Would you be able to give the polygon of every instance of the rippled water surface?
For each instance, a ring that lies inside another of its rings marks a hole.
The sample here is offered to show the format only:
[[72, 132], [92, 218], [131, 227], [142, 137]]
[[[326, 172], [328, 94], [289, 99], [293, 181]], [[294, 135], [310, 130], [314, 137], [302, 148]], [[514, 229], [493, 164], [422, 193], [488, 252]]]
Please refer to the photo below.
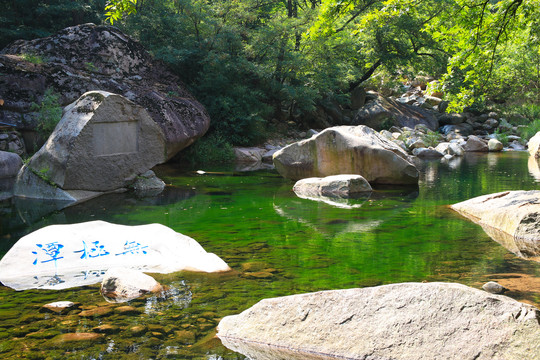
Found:
[[[226, 350], [214, 335], [217, 324], [223, 316], [241, 312], [263, 298], [330, 289], [361, 287], [408, 281], [451, 281], [479, 287], [488, 280], [495, 280], [512, 289], [510, 296], [540, 306], [540, 263], [519, 258], [488, 237], [481, 228], [450, 210], [447, 205], [480, 195], [506, 190], [527, 190], [540, 188], [538, 163], [529, 160], [526, 153], [510, 152], [501, 154], [472, 155], [446, 163], [436, 162], [420, 162], [421, 178], [419, 188], [393, 188], [377, 189], [369, 197], [352, 201], [353, 209], [297, 198], [291, 190], [293, 184], [272, 171], [236, 172], [231, 170], [211, 172], [201, 175], [167, 166], [158, 167], [155, 172], [170, 185], [159, 197], [139, 199], [130, 194], [109, 195], [57, 212], [47, 213], [47, 204], [0, 202], [0, 257], [22, 236], [47, 225], [102, 220], [122, 224], [160, 223], [197, 240], [207, 251], [216, 253], [235, 270], [225, 274], [202, 274], [183, 272], [154, 277], [171, 288], [166, 297], [153, 296], [123, 304], [107, 304], [99, 293], [99, 285], [58, 291], [42, 290], [16, 291], [0, 286], [0, 358], [146, 359], [153, 358], [203, 359], [244, 359], [242, 355]], [[42, 305], [59, 300], [77, 301], [79, 307], [66, 314], [50, 314], [42, 311]], [[88, 339], [71, 339], [72, 333], [88, 333]]]

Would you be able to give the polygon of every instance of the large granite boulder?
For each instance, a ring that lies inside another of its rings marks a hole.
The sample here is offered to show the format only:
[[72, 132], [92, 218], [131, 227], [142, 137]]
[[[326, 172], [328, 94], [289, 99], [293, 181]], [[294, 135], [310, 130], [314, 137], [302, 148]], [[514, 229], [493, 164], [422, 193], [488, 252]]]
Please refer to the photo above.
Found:
[[395, 144], [367, 126], [343, 126], [331, 127], [308, 139], [294, 143], [276, 152], [273, 157], [275, 167], [282, 176], [295, 180], [312, 177], [323, 177], [342, 174], [358, 174], [362, 176], [371, 184], [417, 184], [419, 174], [417, 169], [408, 159], [407, 153]]
[[[15, 189], [15, 196], [39, 198], [65, 199], [61, 191], [78, 190], [97, 192], [105, 192], [125, 187], [133, 183], [137, 176], [145, 172], [150, 168], [166, 161], [166, 141], [160, 127], [152, 120], [146, 110], [121, 96], [101, 91], [93, 91], [84, 94], [75, 102], [65, 108], [63, 117], [45, 144], [32, 158], [19, 174]], [[44, 181], [53, 188], [50, 195], [47, 191], [40, 191], [47, 185], [35, 186]]]
[[125, 267], [153, 273], [170, 273], [179, 271], [218, 272], [230, 270], [229, 266], [215, 254], [206, 252], [194, 239], [176, 232], [168, 227], [158, 224], [131, 226], [113, 224], [102, 221], [95, 221], [76, 224], [47, 226], [21, 238], [6, 254], [0, 261], [0, 281], [6, 286], [19, 290], [34, 288], [61, 289], [97, 283], [101, 282], [106, 270], [115, 267]]
[[502, 295], [495, 295], [459, 284], [447, 283], [404, 283], [369, 288], [327, 291], [263, 300], [240, 314], [223, 318], [218, 327], [218, 335], [224, 345], [253, 359], [263, 360], [276, 359], [414, 359], [445, 360], [540, 359], [540, 310]]
[[[64, 106], [74, 101], [89, 90], [102, 90], [122, 95], [146, 109], [154, 121], [161, 127], [166, 139], [166, 156], [170, 158], [200, 137], [208, 130], [210, 120], [205, 108], [187, 91], [181, 81], [160, 62], [156, 61], [141, 45], [115, 27], [86, 24], [67, 28], [50, 37], [27, 41], [19, 40], [0, 51], [0, 87], [4, 104], [0, 109], [0, 121], [23, 127], [35, 127], [35, 117], [32, 111], [32, 103], [39, 103], [47, 89], [52, 89], [61, 96], [60, 105]], [[42, 60], [30, 62], [27, 55], [32, 55], [32, 58]]]
[[434, 114], [422, 108], [409, 105], [387, 98], [379, 96], [374, 100], [367, 103], [359, 110], [356, 113], [352, 121], [353, 125], [365, 125], [380, 131], [383, 127], [387, 128], [391, 126], [415, 128], [416, 125], [421, 124], [425, 125], [429, 129], [433, 131], [438, 130], [439, 123]]
[[451, 208], [471, 220], [481, 225], [486, 232], [493, 238], [518, 256], [540, 261], [540, 191], [509, 191], [481, 196], [452, 205]]

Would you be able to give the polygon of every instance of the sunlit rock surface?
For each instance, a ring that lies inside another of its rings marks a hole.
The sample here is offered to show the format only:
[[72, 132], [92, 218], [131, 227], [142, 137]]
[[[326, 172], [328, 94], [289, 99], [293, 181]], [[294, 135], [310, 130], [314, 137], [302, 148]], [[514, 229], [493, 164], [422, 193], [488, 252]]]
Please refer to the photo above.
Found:
[[296, 182], [292, 190], [300, 197], [305, 198], [332, 197], [347, 199], [356, 195], [370, 193], [372, 189], [369, 183], [360, 175], [337, 175], [320, 178], [310, 178], [302, 179]]
[[415, 166], [409, 161], [407, 153], [395, 144], [367, 126], [338, 126], [326, 129], [320, 133], [308, 139], [294, 143], [276, 152], [273, 157], [273, 161], [277, 170], [283, 177], [295, 180], [312, 177], [323, 177], [342, 174], [357, 174], [362, 176], [371, 184], [400, 184], [409, 185], [418, 183], [419, 173]]
[[495, 295], [459, 284], [445, 283], [404, 283], [369, 288], [327, 291], [263, 300], [238, 315], [224, 317], [218, 327], [218, 336], [226, 347], [255, 359], [328, 359], [332, 358], [349, 359], [457, 359], [461, 360], [498, 359], [540, 359], [540, 325], [538, 320], [540, 313], [538, 309], [501, 295]]
[[101, 282], [106, 271], [110, 268], [119, 266], [155, 273], [169, 273], [183, 270], [205, 272], [218, 272], [231, 270], [227, 264], [216, 255], [205, 251], [195, 240], [160, 224], [154, 224], [134, 226], [117, 225], [101, 221], [65, 225], [53, 225], [38, 230], [20, 239], [6, 254], [0, 261], [0, 281], [6, 286], [19, 290], [34, 288], [61, 289], [97, 283]]
[[481, 196], [459, 203], [452, 205], [451, 208], [471, 220], [481, 225], [488, 235], [517, 255], [524, 258], [540, 261], [540, 191], [509, 191]]
[[125, 302], [139, 297], [147, 293], [157, 293], [163, 290], [163, 287], [152, 277], [137, 270], [120, 267], [115, 267], [107, 270], [102, 281], [100, 291], [107, 301], [112, 302]]

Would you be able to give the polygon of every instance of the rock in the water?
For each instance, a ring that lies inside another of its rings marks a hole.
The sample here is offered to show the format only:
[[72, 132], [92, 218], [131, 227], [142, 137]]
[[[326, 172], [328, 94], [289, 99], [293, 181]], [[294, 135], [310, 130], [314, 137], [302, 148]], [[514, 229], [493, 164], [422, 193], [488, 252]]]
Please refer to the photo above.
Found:
[[152, 277], [137, 270], [118, 267], [114, 268], [111, 268], [106, 272], [102, 281], [100, 291], [107, 301], [120, 303], [121, 302], [126, 302], [139, 297], [147, 293], [160, 293], [164, 288]]
[[18, 176], [15, 192], [15, 196], [47, 198], [47, 194], [37, 193], [33, 184], [37, 177], [52, 185], [64, 190], [79, 190], [101, 192], [114, 190], [125, 187], [134, 182], [137, 175], [146, 172], [149, 168], [166, 161], [165, 140], [162, 131], [143, 108], [121, 96], [101, 91], [93, 91], [85, 94], [65, 109], [62, 119], [46, 143], [31, 159]]
[[439, 127], [439, 123], [435, 116], [426, 110], [416, 107], [401, 103], [397, 101], [379, 96], [377, 99], [369, 102], [360, 109], [353, 118], [352, 124], [359, 125], [365, 125], [379, 131], [383, 126], [394, 125], [400, 127], [405, 127], [415, 128], [416, 125], [421, 124], [426, 125], [428, 129], [434, 131]]
[[488, 142], [488, 150], [491, 152], [497, 152], [502, 151], [504, 146], [503, 145], [499, 140], [495, 139], [490, 139]]
[[517, 255], [522, 257], [540, 261], [540, 191], [508, 191], [478, 197], [452, 205], [451, 208], [473, 221], [481, 225], [490, 236]]
[[234, 151], [236, 162], [241, 163], [254, 163], [261, 162], [264, 154], [268, 151], [265, 149], [254, 147], [247, 148], [245, 147], [238, 147], [233, 149]]
[[20, 156], [14, 153], [10, 152], [0, 151], [0, 178], [5, 178], [12, 177], [16, 177], [23, 164], [22, 160]]
[[470, 135], [467, 140], [467, 141], [463, 147], [464, 151], [467, 152], [487, 152], [488, 150], [488, 145], [483, 140], [476, 136], [472, 135]]
[[148, 171], [138, 176], [133, 185], [133, 188], [139, 197], [152, 197], [157, 195], [161, 193], [165, 188], [166, 184], [162, 180], [158, 178], [152, 170], [148, 170]]
[[43, 311], [45, 311], [60, 314], [65, 313], [74, 308], [76, 304], [74, 302], [68, 301], [57, 301], [59, 302], [55, 302], [47, 304], [42, 307]]
[[[50, 37], [27, 41], [19, 40], [4, 48], [0, 54], [0, 66], [3, 76], [0, 77], [0, 87], [4, 104], [0, 109], [0, 120], [19, 126], [22, 118], [33, 124], [32, 103], [41, 101], [47, 89], [52, 89], [61, 96], [60, 105], [64, 106], [74, 101], [84, 93], [93, 90], [102, 90], [122, 95], [146, 109], [151, 117], [159, 126], [165, 135], [166, 143], [164, 156], [168, 159], [203, 135], [209, 127], [210, 119], [204, 107], [186, 90], [181, 81], [160, 62], [155, 60], [141, 45], [113, 26], [97, 26], [93, 24], [84, 24], [65, 29]], [[41, 64], [34, 64], [24, 59], [23, 54], [31, 54], [46, 60]]]
[[488, 292], [494, 294], [502, 294], [506, 291], [509, 290], [497, 283], [492, 281], [490, 281], [482, 286], [483, 289]]
[[300, 197], [314, 198], [321, 196], [344, 198], [353, 197], [354, 195], [373, 191], [370, 185], [361, 175], [336, 175], [323, 178], [308, 178], [297, 181], [292, 190]]
[[419, 174], [417, 169], [408, 159], [407, 153], [391, 141], [385, 138], [369, 127], [362, 126], [340, 126], [328, 128], [309, 139], [294, 143], [276, 152], [273, 159], [277, 170], [282, 176], [295, 180], [312, 177], [323, 177], [342, 174], [360, 174], [371, 184], [417, 184]]
[[5, 285], [18, 290], [33, 288], [59, 289], [92, 284], [100, 282], [108, 269], [114, 267], [124, 267], [137, 269], [148, 272], [167, 273], [185, 270], [189, 271], [216, 272], [231, 270], [226, 263], [214, 254], [206, 252], [194, 239], [176, 232], [168, 227], [158, 224], [131, 226], [112, 224], [100, 221], [75, 224], [47, 226], [21, 238], [6, 254], [0, 261], [0, 281]]
[[475, 360], [486, 359], [539, 359], [540, 349], [540, 325], [538, 321], [540, 310], [501, 295], [494, 295], [459, 284], [445, 283], [404, 283], [369, 288], [328, 291], [263, 300], [240, 314], [226, 317], [218, 324], [218, 335], [224, 345], [253, 359], [329, 359], [333, 358], [356, 359], [444, 359]]
[[540, 132], [538, 132], [528, 141], [527, 145], [528, 151], [530, 155], [535, 157], [538, 158], [540, 157]]
[[414, 155], [420, 158], [432, 158], [430, 159], [436, 158], [440, 158], [444, 156], [444, 154], [435, 149], [431, 147], [429, 148], [417, 148], [413, 150], [413, 155]]

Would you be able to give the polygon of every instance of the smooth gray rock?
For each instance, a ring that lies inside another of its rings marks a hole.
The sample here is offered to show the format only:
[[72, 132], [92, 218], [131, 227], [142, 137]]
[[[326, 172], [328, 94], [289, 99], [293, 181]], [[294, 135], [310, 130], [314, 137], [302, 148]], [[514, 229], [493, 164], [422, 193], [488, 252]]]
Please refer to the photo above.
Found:
[[267, 151], [263, 148], [253, 147], [236, 147], [234, 149], [235, 161], [238, 163], [257, 163], [262, 161], [263, 157]]
[[285, 147], [274, 154], [273, 160], [277, 170], [283, 177], [295, 180], [312, 177], [323, 177], [342, 174], [360, 174], [371, 184], [418, 184], [418, 170], [408, 159], [407, 153], [394, 143], [385, 138], [369, 127], [362, 126], [340, 126], [328, 128], [309, 139], [297, 142]]
[[330, 358], [351, 359], [384, 359], [447, 360], [540, 359], [540, 310], [534, 307], [501, 295], [495, 295], [459, 284], [447, 283], [404, 283], [369, 288], [327, 291], [263, 300], [240, 314], [223, 318], [218, 327], [218, 336], [224, 345], [253, 359], [326, 359]]
[[137, 298], [147, 293], [157, 293], [163, 290], [163, 287], [153, 278], [138, 270], [120, 267], [115, 267], [107, 270], [101, 283], [100, 292], [107, 301], [117, 303], [126, 302]]
[[504, 146], [503, 145], [499, 140], [493, 138], [488, 141], [488, 150], [491, 152], [498, 152], [502, 151]]
[[[119, 95], [100, 91], [93, 91], [84, 94], [75, 102], [65, 108], [63, 117], [45, 144], [31, 159], [24, 171], [33, 173], [51, 185], [65, 191], [78, 190], [104, 192], [126, 187], [133, 183], [138, 175], [158, 164], [166, 161], [165, 138], [160, 128], [150, 117], [146, 110]], [[19, 174], [15, 195], [29, 197], [52, 198], [44, 194], [36, 193], [32, 187], [32, 181], [27, 182], [32, 174]]]
[[467, 141], [463, 147], [464, 151], [467, 152], [488, 152], [488, 147], [487, 143], [478, 137], [474, 135], [470, 135], [467, 140]]
[[0, 179], [2, 178], [15, 177], [23, 165], [23, 161], [19, 155], [15, 153], [3, 151], [0, 151]]
[[431, 147], [429, 148], [417, 148], [413, 150], [413, 155], [414, 155], [420, 158], [432, 158], [430, 159], [436, 158], [440, 158], [444, 156], [444, 154], [435, 149]]
[[345, 198], [351, 197], [355, 195], [372, 191], [370, 184], [361, 175], [344, 175], [337, 175], [320, 178], [308, 178], [302, 179], [296, 182], [292, 190], [300, 197], [306, 198], [315, 198], [321, 196]]
[[165, 188], [166, 186], [165, 182], [158, 178], [152, 170], [148, 170], [148, 171], [138, 176], [133, 185], [133, 189], [139, 197], [151, 197], [159, 195]]
[[482, 286], [483, 289], [488, 292], [494, 294], [502, 294], [506, 291], [509, 290], [498, 283], [491, 281]]

